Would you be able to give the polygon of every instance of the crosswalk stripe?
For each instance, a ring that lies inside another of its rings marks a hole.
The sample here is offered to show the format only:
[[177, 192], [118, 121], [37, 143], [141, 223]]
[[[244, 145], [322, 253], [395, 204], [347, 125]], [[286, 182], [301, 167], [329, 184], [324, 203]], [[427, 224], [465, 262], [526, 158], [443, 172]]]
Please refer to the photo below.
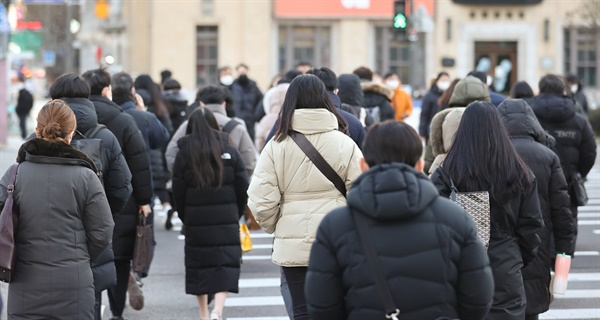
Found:
[[555, 294], [554, 297], [556, 299], [571, 299], [592, 298], [600, 298], [600, 290], [596, 289], [592, 289], [594, 290], [567, 290], [565, 295]]
[[274, 235], [265, 233], [255, 233], [251, 232], [250, 235], [251, 238], [253, 239], [268, 238], [266, 239], [273, 238], [274, 238]]
[[228, 298], [225, 303], [225, 307], [235, 307], [256, 306], [277, 306], [284, 305], [284, 302], [282, 296], [262, 296], [260, 297], [242, 297]]
[[240, 279], [238, 284], [240, 288], [248, 288], [275, 287], [279, 287], [280, 285], [280, 278], [256, 278], [254, 279]]
[[598, 230], [593, 230], [594, 235], [595, 234], [599, 234], [600, 236], [600, 230], [596, 229]]
[[289, 317], [252, 317], [234, 318], [229, 317], [226, 319], [231, 320], [289, 320]]
[[576, 251], [575, 254], [575, 256], [599, 256], [600, 254], [600, 252], [596, 251]]
[[578, 219], [587, 218], [600, 218], [600, 212], [596, 212], [592, 213], [578, 213]]
[[271, 260], [271, 255], [244, 255], [243, 258], [244, 261], [249, 260]]
[[254, 249], [252, 250], [257, 249], [272, 249], [273, 247], [273, 245], [271, 244], [253, 244], [252, 248]]
[[595, 281], [599, 281], [600, 283], [600, 273], [570, 273], [568, 277], [568, 281], [571, 282], [580, 282]]
[[600, 206], [595, 205], [593, 206], [590, 205], [586, 206], [578, 207], [578, 211], [581, 212], [600, 212]]
[[553, 309], [546, 312], [547, 313], [540, 314], [539, 319], [542, 320], [548, 320], [553, 319], [557, 320], [578, 319], [600, 319], [600, 309], [596, 308], [592, 308], [588, 309]]
[[578, 225], [600, 225], [600, 220], [579, 220], [578, 223]]

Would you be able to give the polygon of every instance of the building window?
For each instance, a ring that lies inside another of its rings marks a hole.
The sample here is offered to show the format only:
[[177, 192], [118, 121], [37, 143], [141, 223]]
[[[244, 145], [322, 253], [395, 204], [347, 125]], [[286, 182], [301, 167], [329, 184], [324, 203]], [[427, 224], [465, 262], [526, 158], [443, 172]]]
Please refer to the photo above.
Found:
[[199, 26], [197, 29], [197, 55], [196, 60], [197, 76], [196, 81], [197, 85], [208, 85], [206, 84], [216, 83], [218, 75], [217, 73], [218, 65], [218, 31], [217, 27], [207, 26]]
[[596, 33], [593, 29], [585, 28], [573, 28], [564, 30], [564, 67], [565, 73], [569, 73], [576, 74], [584, 87], [597, 87], [599, 83], [600, 73], [598, 66], [598, 56], [600, 53], [600, 41]]
[[291, 69], [300, 62], [306, 62], [310, 63], [314, 66], [323, 67], [330, 67], [331, 57], [331, 35], [330, 28], [326, 26], [307, 27], [301, 26], [281, 26], [279, 29], [279, 69], [281, 73]]
[[375, 31], [376, 33], [376, 71], [384, 74], [388, 72], [396, 72], [399, 76], [402, 82], [409, 84], [410, 74], [410, 43], [406, 41], [401, 41], [395, 37], [393, 29], [386, 27], [376, 27]]

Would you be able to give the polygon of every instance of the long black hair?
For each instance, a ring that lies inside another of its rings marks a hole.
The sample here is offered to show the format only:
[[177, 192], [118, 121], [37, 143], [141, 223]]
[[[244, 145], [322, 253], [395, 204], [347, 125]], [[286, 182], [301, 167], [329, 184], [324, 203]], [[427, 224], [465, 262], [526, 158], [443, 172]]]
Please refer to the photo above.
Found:
[[475, 101], [468, 105], [463, 115], [452, 145], [443, 164], [443, 168], [450, 176], [460, 192], [488, 191], [492, 199], [497, 203], [503, 203], [512, 199], [523, 193], [532, 183], [529, 174], [530, 170], [517, 153], [512, 144], [496, 108], [490, 102]]
[[134, 83], [134, 87], [138, 90], [142, 89], [147, 91], [149, 93], [152, 100], [152, 105], [149, 105], [149, 111], [157, 115], [159, 118], [167, 116], [168, 117], [172, 112], [172, 108], [170, 104], [164, 99], [161, 93], [160, 86], [154, 82], [150, 76], [146, 74], [142, 74], [135, 79]]
[[203, 107], [193, 110], [190, 116], [186, 130], [186, 134], [191, 137], [185, 140], [190, 151], [189, 158], [189, 162], [196, 179], [199, 189], [206, 188], [212, 186], [216, 183], [220, 188], [223, 178], [223, 165], [221, 157], [223, 150], [217, 123], [216, 119], [211, 111]]
[[338, 126], [340, 131], [347, 134], [347, 122], [336, 110], [335, 106], [326, 90], [324, 83], [316, 75], [305, 74], [296, 77], [291, 83], [286, 93], [282, 108], [279, 114], [278, 119], [279, 126], [274, 137], [276, 141], [281, 142], [288, 136], [292, 129], [292, 121], [295, 109], [306, 109], [311, 108], [315, 109], [322, 108], [326, 109], [335, 115], [338, 121]]

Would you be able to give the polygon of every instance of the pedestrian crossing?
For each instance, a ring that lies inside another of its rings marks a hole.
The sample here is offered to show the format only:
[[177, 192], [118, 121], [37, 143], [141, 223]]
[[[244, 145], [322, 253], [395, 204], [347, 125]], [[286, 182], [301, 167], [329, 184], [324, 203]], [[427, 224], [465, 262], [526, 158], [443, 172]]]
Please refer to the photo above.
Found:
[[[586, 184], [590, 200], [587, 206], [579, 208], [579, 234], [578, 247], [572, 264], [567, 293], [563, 295], [555, 295], [549, 311], [540, 315], [539, 319], [543, 320], [592, 319], [600, 319], [600, 167], [596, 166], [588, 177]], [[252, 231], [253, 250], [243, 255], [242, 275], [239, 283], [240, 289], [239, 295], [232, 295], [226, 302], [226, 312], [228, 320], [288, 320], [279, 286], [280, 282], [278, 269], [272, 266], [271, 259], [273, 236], [259, 231]], [[262, 269], [270, 265], [273, 271], [266, 273], [260, 273], [263, 277], [254, 277], [256, 269]]]

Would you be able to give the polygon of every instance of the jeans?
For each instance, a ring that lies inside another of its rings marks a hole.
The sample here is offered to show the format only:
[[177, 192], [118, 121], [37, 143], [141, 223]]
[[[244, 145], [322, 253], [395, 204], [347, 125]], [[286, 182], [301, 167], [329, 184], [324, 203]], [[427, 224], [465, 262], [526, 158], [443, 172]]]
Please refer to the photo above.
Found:
[[293, 311], [293, 307], [292, 300], [288, 284], [285, 277], [283, 270], [283, 266], [281, 269], [280, 267], [281, 275], [281, 282], [280, 289], [284, 302], [285, 307], [289, 318], [292, 319], [294, 314]]
[[21, 132], [21, 137], [24, 139], [28, 138], [27, 137], [27, 129], [26, 127], [28, 115], [18, 115], [19, 119], [19, 124]]
[[117, 283], [115, 287], [108, 289], [108, 296], [112, 315], [117, 317], [122, 316], [125, 306], [130, 272], [131, 266], [131, 260], [115, 260], [115, 265], [117, 277]]
[[292, 299], [293, 308], [294, 320], [311, 320], [308, 314], [306, 301], [304, 293], [305, 280], [307, 271], [307, 267], [283, 267], [283, 271], [289, 287], [290, 292]]

